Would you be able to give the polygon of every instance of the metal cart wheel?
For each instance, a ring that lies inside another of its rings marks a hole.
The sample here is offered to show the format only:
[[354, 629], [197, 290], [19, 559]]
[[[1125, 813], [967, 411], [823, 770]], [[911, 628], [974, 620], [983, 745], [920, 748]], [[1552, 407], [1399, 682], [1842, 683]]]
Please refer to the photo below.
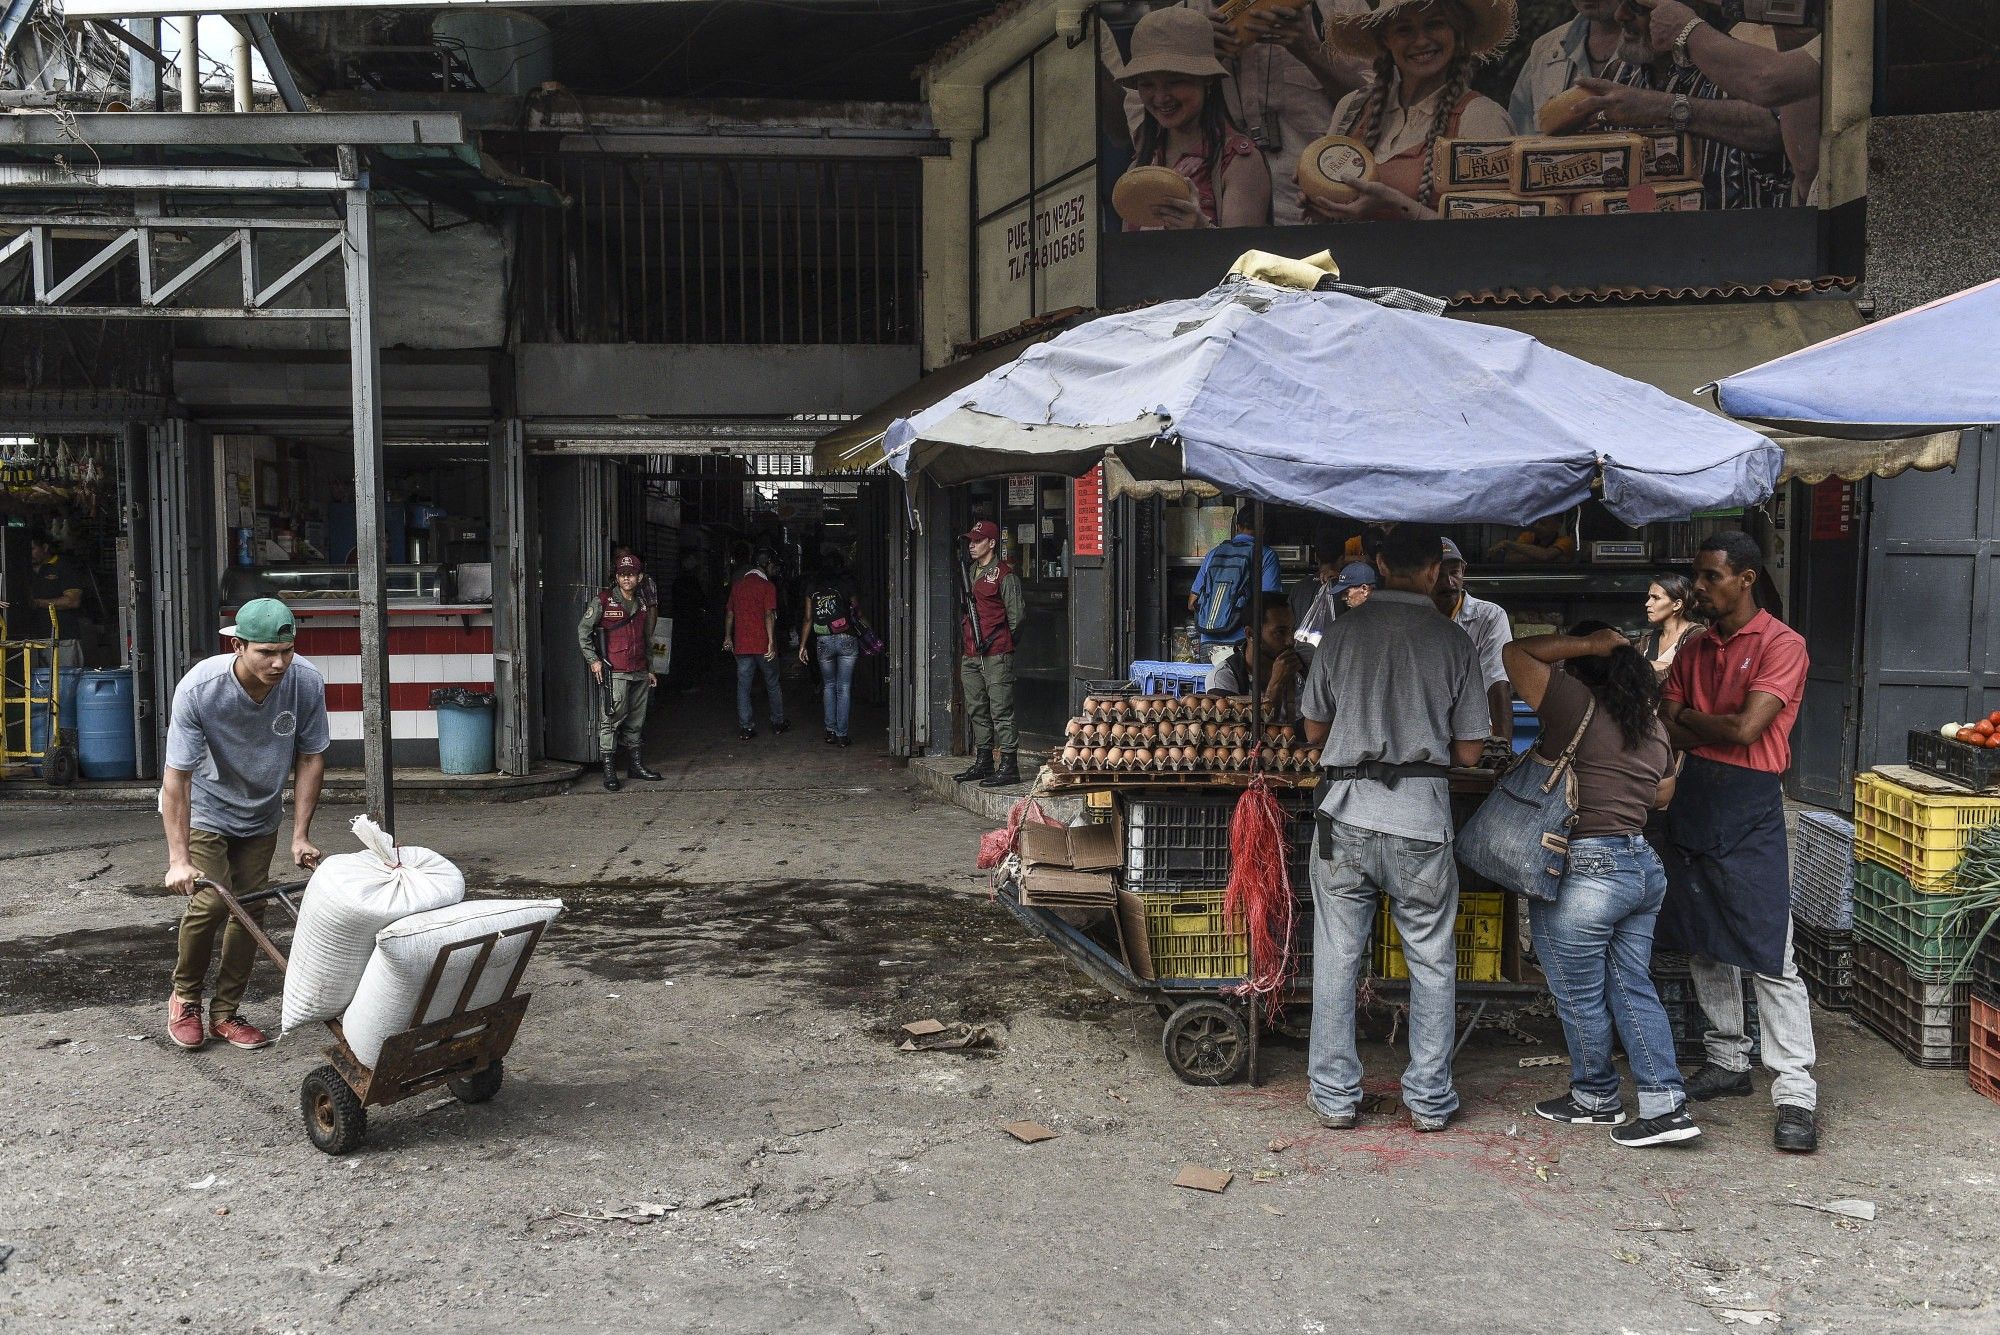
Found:
[[1216, 999], [1199, 999], [1182, 1004], [1168, 1019], [1162, 1031], [1162, 1050], [1167, 1062], [1179, 1079], [1191, 1085], [1219, 1086], [1233, 1082], [1245, 1074], [1250, 1058], [1250, 1037], [1247, 1022], [1238, 1008]]
[[301, 1094], [301, 1111], [307, 1134], [317, 1148], [330, 1155], [343, 1155], [359, 1147], [366, 1135], [366, 1112], [360, 1101], [333, 1066], [325, 1065], [315, 1069], [303, 1079]]
[[60, 788], [70, 786], [77, 779], [79, 771], [77, 751], [71, 746], [58, 744], [50, 747], [44, 758], [44, 778], [50, 786]]
[[449, 1080], [448, 1085], [453, 1095], [466, 1104], [476, 1104], [491, 1100], [500, 1089], [504, 1077], [503, 1060], [496, 1058], [491, 1065], [462, 1077]]

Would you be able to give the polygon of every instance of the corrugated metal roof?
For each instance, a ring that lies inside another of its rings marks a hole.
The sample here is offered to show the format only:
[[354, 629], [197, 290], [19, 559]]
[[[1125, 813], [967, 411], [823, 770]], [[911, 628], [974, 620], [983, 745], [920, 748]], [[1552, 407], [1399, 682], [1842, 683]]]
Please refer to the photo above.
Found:
[[1861, 280], [1850, 276], [1823, 276], [1815, 278], [1777, 279], [1761, 284], [1712, 284], [1685, 286], [1511, 287], [1456, 292], [1448, 299], [1451, 306], [1537, 306], [1727, 300], [1809, 295], [1831, 291], [1853, 291]]

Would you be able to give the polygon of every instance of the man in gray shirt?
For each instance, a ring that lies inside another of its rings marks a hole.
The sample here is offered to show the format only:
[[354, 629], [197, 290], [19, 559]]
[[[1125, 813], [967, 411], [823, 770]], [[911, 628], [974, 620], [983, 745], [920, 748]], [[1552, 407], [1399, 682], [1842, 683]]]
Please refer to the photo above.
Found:
[[[182, 1049], [200, 1049], [210, 1036], [242, 1049], [260, 1048], [271, 1040], [237, 1014], [255, 958], [256, 943], [212, 889], [196, 886], [197, 878], [222, 885], [240, 898], [265, 886], [281, 820], [283, 788], [296, 763], [295, 816], [291, 853], [294, 864], [310, 870], [321, 857], [309, 836], [322, 782], [329, 738], [323, 677], [313, 664], [295, 655], [296, 620], [282, 601], [264, 597], [245, 604], [224, 634], [232, 638], [232, 652], [207, 658], [182, 677], [174, 692], [160, 805], [169, 855], [166, 888], [191, 896], [179, 928], [179, 947], [169, 1008], [169, 1035]], [[221, 961], [207, 1031], [202, 1025], [201, 996], [218, 932], [222, 935]], [[263, 904], [246, 907], [246, 912], [261, 923]]]
[[1363, 1076], [1355, 1045], [1355, 997], [1380, 893], [1386, 895], [1408, 964], [1410, 1061], [1402, 1080], [1404, 1100], [1419, 1131], [1440, 1131], [1458, 1107], [1451, 1069], [1455, 1021], [1457, 875], [1453, 855], [1447, 767], [1476, 765], [1491, 723], [1477, 653], [1466, 631], [1438, 614], [1432, 600], [1441, 562], [1441, 535], [1425, 526], [1400, 524], [1376, 555], [1382, 582], [1365, 604], [1336, 619], [1314, 658], [1303, 697], [1304, 730], [1325, 768], [1310, 875], [1316, 916], [1308, 1098], [1322, 1125], [1337, 1129], [1355, 1126]]

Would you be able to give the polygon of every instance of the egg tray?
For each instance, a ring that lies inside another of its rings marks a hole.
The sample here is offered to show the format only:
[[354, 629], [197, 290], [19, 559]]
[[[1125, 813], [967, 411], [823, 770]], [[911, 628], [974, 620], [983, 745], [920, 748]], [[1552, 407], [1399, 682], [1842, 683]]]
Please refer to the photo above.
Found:
[[[1043, 790], [1053, 792], [1086, 789], [1122, 788], [1247, 787], [1252, 776], [1248, 771], [1122, 770], [1069, 770], [1052, 761], [1046, 766]], [[1310, 773], [1274, 773], [1266, 771], [1265, 776], [1274, 788], [1306, 788], [1318, 783], [1317, 769]]]

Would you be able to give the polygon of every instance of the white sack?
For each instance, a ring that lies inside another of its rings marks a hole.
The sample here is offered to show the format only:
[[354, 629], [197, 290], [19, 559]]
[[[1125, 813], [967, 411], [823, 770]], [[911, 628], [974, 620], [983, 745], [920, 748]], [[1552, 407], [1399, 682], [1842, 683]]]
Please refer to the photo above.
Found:
[[[340, 1024], [350, 1050], [363, 1065], [373, 1067], [387, 1038], [418, 1025], [443, 1018], [452, 1012], [479, 950], [473, 947], [452, 954], [422, 1017], [413, 1012], [439, 951], [453, 943], [532, 924], [550, 922], [563, 910], [561, 900], [493, 900], [481, 899], [412, 915], [383, 928], [377, 935], [375, 950]], [[498, 1001], [531, 935], [524, 932], [496, 943], [467, 1007], [473, 1010]]]
[[339, 1015], [351, 1001], [374, 948], [377, 932], [409, 915], [458, 903], [464, 896], [464, 877], [450, 861], [429, 849], [398, 845], [367, 816], [360, 816], [350, 826], [365, 851], [326, 857], [312, 875], [303, 899], [285, 977], [281, 1031]]

